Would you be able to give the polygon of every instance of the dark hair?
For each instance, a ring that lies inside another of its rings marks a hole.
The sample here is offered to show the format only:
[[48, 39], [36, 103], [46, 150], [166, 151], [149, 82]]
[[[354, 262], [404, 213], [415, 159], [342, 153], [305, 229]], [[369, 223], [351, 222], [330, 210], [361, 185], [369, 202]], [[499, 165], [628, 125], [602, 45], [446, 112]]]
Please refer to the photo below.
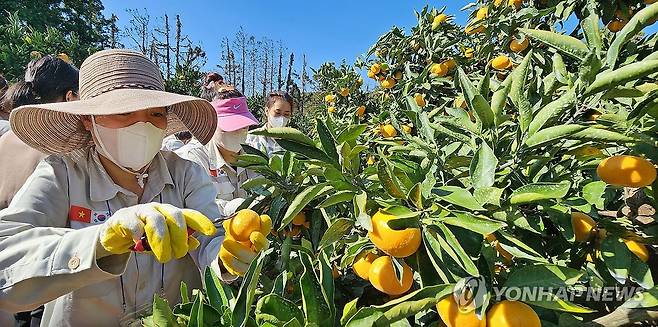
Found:
[[5, 91], [8, 85], [7, 81], [1, 73], [0, 76], [0, 97], [2, 96], [3, 92], [4, 91]]
[[294, 109], [295, 104], [293, 98], [288, 92], [282, 91], [277, 91], [275, 92], [271, 92], [266, 99], [265, 108], [268, 109], [272, 107], [277, 99], [282, 99], [287, 102], [288, 102], [291, 108], [291, 113]]
[[175, 133], [175, 137], [179, 140], [183, 141], [184, 140], [188, 140], [192, 138], [192, 135], [190, 131], [183, 131], [181, 132], [177, 132]]
[[59, 58], [48, 55], [39, 59], [31, 61], [28, 65], [25, 74], [25, 80], [11, 85], [7, 90], [2, 100], [1, 106], [2, 110], [8, 112], [17, 107], [28, 104], [45, 103], [55, 102], [60, 97], [65, 96], [68, 91], [78, 92], [79, 77], [79, 73], [78, 69]]
[[244, 97], [244, 95], [234, 87], [230, 85], [221, 84], [221, 86], [217, 86], [210, 88], [204, 88], [201, 94], [201, 97], [209, 101], [222, 100], [227, 99]]
[[224, 83], [223, 77], [217, 73], [213, 72], [209, 73], [205, 76], [201, 92], [201, 98], [211, 101], [218, 99], [217, 96], [220, 93], [224, 93], [225, 89], [229, 89], [230, 87]]

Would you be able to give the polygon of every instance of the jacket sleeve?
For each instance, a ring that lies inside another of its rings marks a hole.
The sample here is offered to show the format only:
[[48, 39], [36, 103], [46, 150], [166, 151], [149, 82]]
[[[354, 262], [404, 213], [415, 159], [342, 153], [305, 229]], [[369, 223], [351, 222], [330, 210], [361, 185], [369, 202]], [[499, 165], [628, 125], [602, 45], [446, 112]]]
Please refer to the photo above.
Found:
[[69, 205], [67, 168], [62, 158], [50, 157], [42, 161], [13, 199], [9, 207], [0, 212], [0, 309], [11, 312], [25, 311], [33, 309], [56, 298], [82, 287], [116, 277], [125, 270], [128, 255], [110, 255], [99, 249], [98, 241], [99, 225], [77, 230], [67, 228]]
[[[192, 163], [188, 163], [185, 170], [186, 171], [184, 191], [184, 198], [185, 208], [194, 209], [202, 213], [212, 220], [216, 220], [223, 217], [219, 207], [215, 201], [216, 195], [216, 190], [210, 177], [202, 167]], [[220, 247], [224, 239], [225, 233], [221, 223], [218, 222], [214, 224], [217, 228], [216, 234], [211, 236], [195, 235], [201, 243], [197, 250], [190, 252], [191, 256], [202, 274], [207, 267], [211, 267], [223, 281], [229, 281], [235, 278], [227, 275], [221, 268], [221, 264], [218, 257]]]

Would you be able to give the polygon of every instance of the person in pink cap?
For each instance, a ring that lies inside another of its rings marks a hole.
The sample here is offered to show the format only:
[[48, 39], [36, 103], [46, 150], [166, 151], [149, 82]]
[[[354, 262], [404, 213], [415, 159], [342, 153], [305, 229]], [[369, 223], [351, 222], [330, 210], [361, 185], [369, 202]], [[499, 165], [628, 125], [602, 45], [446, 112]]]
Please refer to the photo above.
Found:
[[211, 90], [206, 90], [202, 96], [209, 100], [215, 109], [218, 119], [217, 128], [211, 141], [204, 146], [195, 139], [174, 152], [181, 157], [194, 162], [202, 166], [209, 174], [217, 191], [216, 201], [222, 214], [229, 217], [242, 202], [246, 196], [246, 192], [242, 188], [242, 184], [257, 176], [254, 172], [234, 165], [247, 137], [249, 127], [259, 123], [249, 110], [246, 98], [232, 86], [225, 84], [219, 84]]

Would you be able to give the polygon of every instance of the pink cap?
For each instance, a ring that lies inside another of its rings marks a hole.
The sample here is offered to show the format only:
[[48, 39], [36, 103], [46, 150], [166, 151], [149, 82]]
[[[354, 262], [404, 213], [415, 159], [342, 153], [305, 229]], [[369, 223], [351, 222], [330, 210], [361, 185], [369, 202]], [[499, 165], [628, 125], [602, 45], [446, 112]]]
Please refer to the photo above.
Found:
[[247, 105], [247, 101], [245, 97], [238, 98], [216, 100], [211, 103], [215, 109], [218, 117], [218, 127], [222, 130], [228, 132], [235, 131], [250, 126], [259, 124], [256, 118], [250, 112]]

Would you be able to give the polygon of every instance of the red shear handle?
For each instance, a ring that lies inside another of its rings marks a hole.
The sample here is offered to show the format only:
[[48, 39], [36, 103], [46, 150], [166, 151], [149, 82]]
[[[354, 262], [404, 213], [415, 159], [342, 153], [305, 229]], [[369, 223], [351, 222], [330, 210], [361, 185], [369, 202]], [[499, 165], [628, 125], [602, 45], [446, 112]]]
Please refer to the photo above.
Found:
[[[150, 244], [149, 246], [148, 240], [145, 234], [144, 234], [139, 241], [137, 241], [135, 245], [130, 249], [134, 251], [137, 252], [151, 251]], [[194, 230], [188, 227], [187, 230], [188, 237], [192, 235], [194, 232]]]

